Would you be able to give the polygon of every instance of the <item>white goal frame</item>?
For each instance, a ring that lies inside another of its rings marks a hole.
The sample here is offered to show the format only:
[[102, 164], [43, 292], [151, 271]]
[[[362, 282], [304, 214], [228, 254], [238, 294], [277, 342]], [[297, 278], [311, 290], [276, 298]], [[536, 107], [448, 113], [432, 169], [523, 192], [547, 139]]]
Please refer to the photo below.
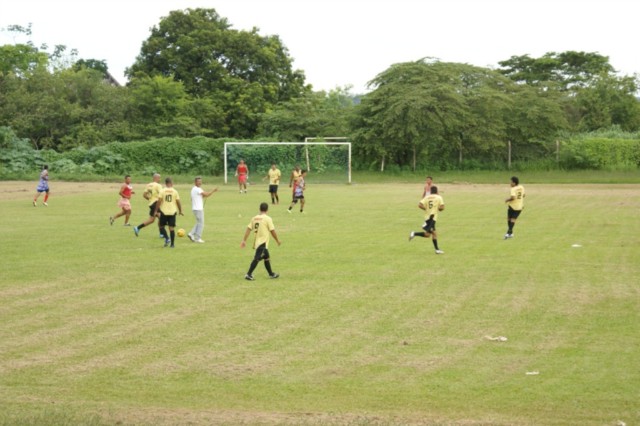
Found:
[[[227, 147], [235, 145], [245, 145], [243, 146], [252, 145], [299, 145], [303, 146], [314, 145], [342, 145], [348, 147], [348, 162], [347, 166], [348, 178], [348, 183], [351, 184], [352, 180], [351, 166], [352, 162], [352, 147], [351, 142], [309, 142], [308, 139], [315, 139], [313, 138], [306, 138], [305, 142], [224, 142], [224, 183], [228, 184], [228, 162]], [[307, 169], [309, 169], [309, 164], [308, 151], [307, 154]]]

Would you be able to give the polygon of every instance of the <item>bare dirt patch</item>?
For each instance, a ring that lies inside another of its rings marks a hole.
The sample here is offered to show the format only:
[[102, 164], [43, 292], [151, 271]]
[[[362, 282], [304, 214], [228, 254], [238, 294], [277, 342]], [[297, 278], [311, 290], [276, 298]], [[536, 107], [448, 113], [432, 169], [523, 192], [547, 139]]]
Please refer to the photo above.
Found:
[[[85, 193], [108, 192], [118, 188], [119, 184], [99, 182], [50, 182], [50, 195], [62, 196]], [[9, 200], [28, 199], [36, 194], [37, 181], [0, 181], [0, 200]]]

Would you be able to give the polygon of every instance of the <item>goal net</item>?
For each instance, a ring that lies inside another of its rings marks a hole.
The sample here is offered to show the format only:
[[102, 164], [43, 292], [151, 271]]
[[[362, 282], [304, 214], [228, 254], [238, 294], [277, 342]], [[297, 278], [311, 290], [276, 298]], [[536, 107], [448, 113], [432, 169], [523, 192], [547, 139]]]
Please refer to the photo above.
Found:
[[323, 141], [314, 141], [308, 140], [304, 142], [225, 142], [224, 147], [224, 182], [228, 184], [229, 176], [233, 180], [236, 168], [240, 160], [244, 160], [250, 171], [248, 175], [263, 178], [274, 161], [282, 172], [282, 183], [296, 164], [314, 174], [314, 181], [335, 182], [351, 182], [351, 142]]

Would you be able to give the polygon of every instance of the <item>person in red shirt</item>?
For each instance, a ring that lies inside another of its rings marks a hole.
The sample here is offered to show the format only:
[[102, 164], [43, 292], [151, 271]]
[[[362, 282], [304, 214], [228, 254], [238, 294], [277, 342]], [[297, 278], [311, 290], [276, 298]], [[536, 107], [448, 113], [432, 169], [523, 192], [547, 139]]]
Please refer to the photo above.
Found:
[[242, 193], [247, 193], [247, 183], [249, 171], [248, 167], [245, 163], [244, 160], [240, 160], [240, 161], [236, 169], [235, 176], [238, 176], [239, 192]]
[[131, 207], [130, 200], [131, 196], [135, 193], [131, 184], [131, 179], [130, 175], [125, 175], [124, 182], [119, 191], [120, 199], [118, 203], [118, 207], [120, 207], [121, 211], [115, 215], [109, 218], [110, 224], [112, 226], [116, 219], [122, 216], [125, 216], [125, 221], [124, 226], [130, 226], [129, 220], [131, 213]]

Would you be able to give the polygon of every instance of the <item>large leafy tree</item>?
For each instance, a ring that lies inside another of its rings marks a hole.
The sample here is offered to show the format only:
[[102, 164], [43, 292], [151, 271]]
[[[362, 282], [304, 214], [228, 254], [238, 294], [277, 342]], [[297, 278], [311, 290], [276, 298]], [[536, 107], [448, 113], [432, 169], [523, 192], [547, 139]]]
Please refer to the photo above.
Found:
[[444, 168], [451, 163], [461, 163], [464, 157], [490, 156], [498, 145], [504, 145], [507, 137], [509, 113], [513, 103], [509, 88], [515, 85], [497, 72], [469, 65], [426, 60], [396, 64], [380, 74], [370, 83], [376, 89], [362, 99], [353, 124], [355, 130], [355, 150], [363, 159], [371, 164], [389, 162], [402, 167], [407, 166], [415, 170], [419, 165], [434, 164]]
[[586, 52], [569, 51], [561, 53], [549, 52], [539, 58], [533, 58], [528, 55], [513, 56], [507, 60], [499, 62], [502, 68], [498, 70], [514, 81], [544, 88], [556, 88], [562, 90], [568, 90], [582, 88], [588, 86], [600, 76], [613, 73], [615, 70], [609, 62], [609, 58], [598, 53]]
[[593, 131], [617, 126], [626, 131], [634, 132], [640, 130], [640, 102], [636, 96], [638, 89], [637, 79], [633, 77], [617, 77], [605, 75], [597, 79], [590, 87], [580, 91], [576, 96], [575, 103], [580, 113], [580, 120], [577, 128], [582, 131]]
[[348, 136], [350, 132], [349, 125], [349, 117], [354, 108], [354, 98], [348, 94], [348, 88], [338, 88], [327, 93], [323, 91], [315, 92], [310, 92], [300, 97], [279, 104], [274, 109], [267, 112], [262, 116], [258, 134], [265, 137], [272, 138], [282, 141], [301, 141], [308, 137], [323, 137]]
[[270, 109], [276, 104], [299, 96], [309, 89], [305, 85], [303, 72], [292, 70], [292, 61], [287, 50], [277, 36], [261, 36], [256, 27], [247, 32], [232, 29], [227, 19], [222, 17], [213, 9], [202, 9], [198, 8], [172, 12], [153, 28], [150, 36], [143, 44], [136, 62], [126, 71], [130, 78], [143, 75], [170, 77], [183, 84], [186, 92], [194, 97], [210, 99], [213, 106], [225, 112], [224, 130], [227, 136], [240, 137], [250, 137], [255, 134], [260, 114]]
[[[174, 81], [171, 77], [156, 76], [134, 78], [129, 85], [130, 101], [130, 121], [136, 135], [140, 138], [171, 136], [188, 137], [209, 133], [201, 128], [201, 123], [213, 124], [211, 114], [214, 109], [204, 100], [193, 100], [186, 92], [181, 82]], [[201, 111], [206, 113], [201, 115]]]
[[508, 60], [499, 63], [502, 67], [499, 71], [516, 82], [537, 89], [541, 93], [555, 97], [554, 101], [562, 105], [567, 123], [574, 129], [580, 131], [590, 131], [609, 128], [614, 125], [630, 130], [638, 129], [638, 102], [636, 96], [638, 88], [637, 77], [617, 76], [607, 57], [597, 53], [568, 51], [563, 53], [550, 52], [539, 58], [533, 58], [527, 55], [513, 56]]

